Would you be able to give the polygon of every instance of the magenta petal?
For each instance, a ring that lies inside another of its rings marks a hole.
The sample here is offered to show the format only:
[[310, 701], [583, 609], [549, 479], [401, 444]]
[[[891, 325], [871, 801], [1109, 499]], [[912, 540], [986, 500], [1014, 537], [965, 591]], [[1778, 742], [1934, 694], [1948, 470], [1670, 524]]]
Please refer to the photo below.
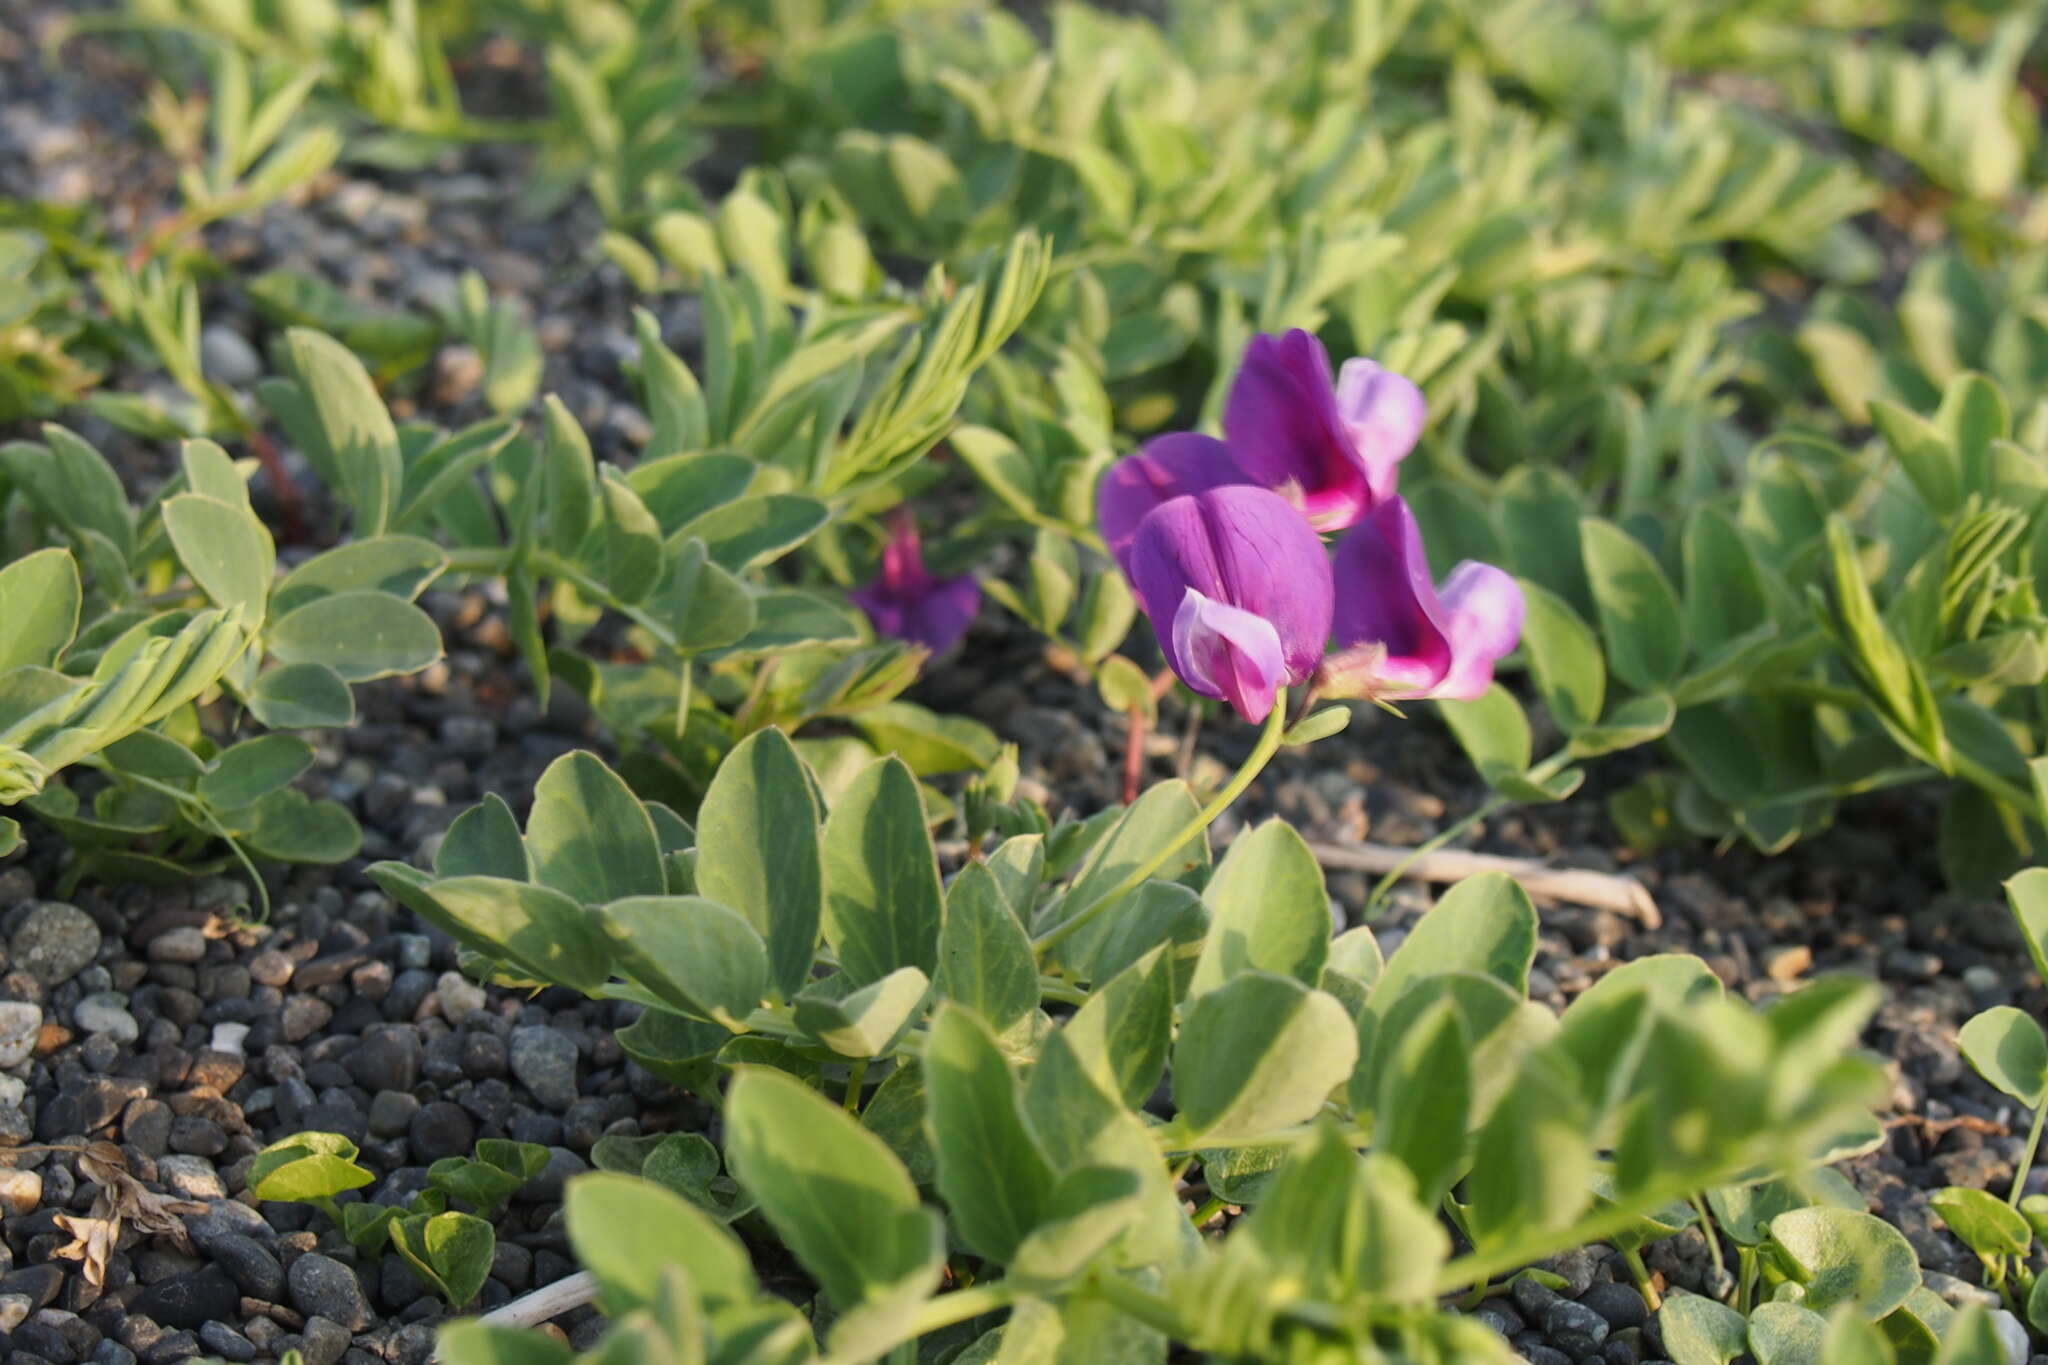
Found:
[[1250, 481], [1267, 488], [1288, 491], [1316, 529], [1331, 530], [1351, 526], [1374, 502], [1374, 491], [1338, 407], [1327, 354], [1318, 338], [1297, 328], [1281, 336], [1257, 335], [1248, 344], [1225, 406], [1224, 425], [1231, 454]]
[[1440, 698], [1470, 700], [1485, 694], [1492, 680], [1495, 663], [1517, 647], [1527, 606], [1523, 592], [1513, 577], [1497, 567], [1476, 561], [1463, 561], [1446, 577], [1440, 592], [1452, 654], [1451, 668], [1432, 694]]
[[1192, 674], [1176, 650], [1170, 628], [1190, 587], [1207, 599], [1245, 610], [1270, 622], [1279, 640], [1286, 686], [1301, 682], [1321, 663], [1334, 605], [1330, 565], [1319, 538], [1289, 503], [1264, 489], [1236, 484], [1170, 500], [1142, 519], [1131, 545], [1128, 569], [1135, 593], [1153, 623], [1170, 666], [1185, 680]]
[[850, 590], [848, 596], [867, 615], [877, 634], [894, 638], [906, 638], [906, 604], [878, 582], [867, 587]]
[[1337, 594], [1334, 617], [1335, 639], [1341, 650], [1377, 645], [1385, 654], [1375, 677], [1359, 690], [1385, 694], [1420, 695], [1435, 689], [1452, 667], [1453, 651], [1447, 625], [1430, 577], [1419, 529], [1404, 499], [1395, 497], [1380, 505], [1344, 537], [1336, 552], [1335, 575]]
[[1427, 404], [1419, 388], [1410, 380], [1363, 357], [1347, 360], [1341, 368], [1336, 389], [1336, 407], [1363, 467], [1375, 501], [1391, 497], [1396, 487], [1399, 463], [1413, 450], [1426, 420]]
[[1176, 432], [1148, 441], [1137, 453], [1115, 463], [1104, 476], [1097, 491], [1097, 522], [1112, 557], [1125, 571], [1130, 544], [1142, 517], [1171, 498], [1247, 481], [1222, 441], [1195, 432]]
[[1261, 722], [1270, 714], [1286, 671], [1278, 634], [1270, 621], [1240, 608], [1212, 600], [1191, 587], [1186, 590], [1170, 629], [1175, 652], [1187, 671], [1181, 676], [1196, 693], [1225, 699], [1246, 721]]

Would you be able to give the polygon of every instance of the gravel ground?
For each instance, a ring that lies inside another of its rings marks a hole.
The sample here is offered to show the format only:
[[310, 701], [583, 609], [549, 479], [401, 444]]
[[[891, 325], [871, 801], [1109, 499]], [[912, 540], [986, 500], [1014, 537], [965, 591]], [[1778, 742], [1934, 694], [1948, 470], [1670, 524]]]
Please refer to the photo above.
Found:
[[[613, 1037], [635, 1009], [550, 990], [532, 998], [477, 987], [456, 974], [453, 947], [373, 889], [360, 868], [381, 856], [424, 860], [455, 814], [489, 790], [523, 809], [540, 769], [567, 748], [604, 743], [571, 697], [542, 714], [525, 686], [496, 603], [473, 591], [426, 599], [450, 639], [447, 661], [417, 678], [361, 688], [362, 724], [327, 738], [307, 789], [349, 804], [366, 829], [362, 859], [283, 878], [267, 927], [230, 927], [248, 892], [235, 881], [59, 892], [58, 846], [39, 832], [0, 872], [0, 1147], [112, 1139], [142, 1182], [206, 1208], [185, 1217], [191, 1248], [129, 1232], [96, 1289], [53, 1251], [68, 1240], [56, 1219], [87, 1210], [97, 1191], [69, 1153], [24, 1153], [0, 1173], [0, 1355], [24, 1365], [270, 1359], [296, 1346], [310, 1365], [423, 1362], [443, 1308], [393, 1255], [372, 1267], [304, 1205], [255, 1204], [243, 1187], [250, 1157], [270, 1140], [309, 1128], [349, 1135], [380, 1178], [362, 1196], [398, 1203], [422, 1186], [426, 1164], [500, 1135], [548, 1146], [551, 1165], [499, 1215], [499, 1254], [480, 1300], [485, 1309], [571, 1272], [558, 1195], [600, 1136], [705, 1127], [710, 1115], [625, 1059]], [[1874, 974], [1887, 996], [1864, 1042], [1893, 1065], [1886, 1145], [1847, 1168], [1875, 1210], [1905, 1230], [1944, 1294], [1970, 1297], [1974, 1262], [1929, 1213], [1929, 1190], [2009, 1181], [2020, 1143], [2011, 1107], [1960, 1063], [1953, 1036], [1965, 1017], [1994, 1003], [2048, 1009], [2001, 906], [1948, 893], [1934, 859], [1935, 808], [1923, 793], [1890, 793], [1850, 805], [1834, 829], [1775, 860], [1693, 846], [1641, 860], [1618, 848], [1600, 797], [1631, 774], [1625, 757], [1596, 768], [1588, 790], [1563, 807], [1501, 815], [1474, 833], [1472, 846], [1638, 876], [1654, 893], [1666, 921], [1657, 931], [1610, 912], [1563, 906], [1546, 911], [1531, 993], [1558, 1008], [1613, 964], [1656, 951], [1699, 953], [1733, 990], [1762, 1001], [1823, 970]], [[629, 289], [588, 254], [597, 221], [584, 205], [535, 221], [516, 212], [517, 154], [481, 148], [428, 174], [331, 174], [300, 202], [209, 231], [209, 247], [238, 274], [282, 265], [318, 274], [363, 300], [410, 307], [447, 298], [464, 268], [531, 307], [547, 356], [547, 382], [585, 423], [600, 457], [630, 458], [649, 426], [624, 393], [618, 362], [631, 351]], [[109, 47], [72, 43], [54, 73], [34, 53], [54, 6], [0, 0], [0, 194], [93, 205], [113, 235], [130, 238], [160, 214], [170, 170], [132, 120], [140, 73]], [[1279, 760], [1218, 831], [1279, 813], [1319, 840], [1415, 844], [1475, 808], [1485, 793], [1438, 724], [1364, 711], [1344, 736]], [[1022, 747], [1029, 791], [1084, 813], [1115, 798], [1123, 725], [990, 607], [965, 649], [918, 686], [918, 700], [978, 716]], [[1659, 1354], [1654, 1324], [1614, 1263], [1595, 1248], [1553, 1262], [1568, 1296], [1526, 1286], [1479, 1309], [1535, 1365], [1592, 1358], [1627, 1365]], [[208, 297], [208, 368], [233, 386], [254, 380], [268, 328], [231, 289]], [[399, 408], [451, 426], [483, 415], [476, 354], [450, 344]], [[1705, 1240], [1691, 1232], [1653, 1248], [1649, 1264], [1667, 1285], [1710, 1289]], [[83, 421], [139, 490], [163, 476], [170, 453]], [[1235, 764], [1253, 740], [1244, 726], [1211, 722], [1192, 751], [1198, 771]], [[1151, 780], [1175, 773], [1187, 714], [1172, 703], [1148, 749]], [[1408, 885], [1373, 926], [1390, 950], [1428, 900]], [[1368, 879], [1337, 872], [1331, 896], [1347, 919], [1360, 915]], [[557, 1324], [582, 1346], [602, 1328], [586, 1309]], [[679, 345], [691, 339], [686, 302], [664, 315]]]

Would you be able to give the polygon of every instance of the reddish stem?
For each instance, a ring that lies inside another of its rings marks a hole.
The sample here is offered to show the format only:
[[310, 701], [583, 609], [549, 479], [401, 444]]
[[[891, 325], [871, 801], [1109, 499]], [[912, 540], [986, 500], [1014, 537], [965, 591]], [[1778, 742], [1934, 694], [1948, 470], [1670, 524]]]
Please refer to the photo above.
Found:
[[306, 532], [301, 495], [285, 466], [282, 456], [274, 442], [261, 429], [252, 429], [247, 436], [249, 444], [274, 488], [288, 543], [295, 544], [305, 541]]
[[1143, 710], [1134, 706], [1128, 713], [1127, 734], [1123, 768], [1123, 800], [1126, 805], [1133, 803], [1138, 797], [1143, 765], [1143, 751], [1147, 730]]

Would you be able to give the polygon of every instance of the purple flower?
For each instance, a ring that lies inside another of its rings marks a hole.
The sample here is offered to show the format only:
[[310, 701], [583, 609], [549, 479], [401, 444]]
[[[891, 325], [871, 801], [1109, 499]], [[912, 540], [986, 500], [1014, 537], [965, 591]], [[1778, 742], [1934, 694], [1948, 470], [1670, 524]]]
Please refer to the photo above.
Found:
[[1318, 530], [1345, 529], [1394, 494], [1399, 462], [1413, 449], [1425, 420], [1426, 404], [1418, 388], [1409, 380], [1363, 358], [1347, 360], [1333, 389], [1328, 355], [1318, 338], [1297, 328], [1281, 336], [1257, 335], [1248, 345], [1226, 403], [1224, 422], [1229, 451], [1248, 481], [1279, 491], [1294, 502]]
[[1376, 508], [1344, 537], [1336, 552], [1334, 629], [1339, 651], [1325, 663], [1318, 682], [1324, 694], [1341, 697], [1473, 699], [1484, 694], [1491, 682], [1495, 662], [1516, 647], [1526, 611], [1520, 586], [1504, 570], [1472, 560], [1454, 566], [1440, 587], [1432, 584], [1418, 526], [1406, 502], [1396, 496]]
[[1318, 537], [1295, 508], [1273, 492], [1236, 484], [1171, 498], [1143, 516], [1130, 543], [1127, 570], [1137, 598], [1151, 620], [1169, 666], [1197, 694], [1226, 700], [1246, 721], [1261, 722], [1272, 711], [1278, 689], [1304, 681], [1322, 660], [1332, 620], [1333, 592], [1330, 564]]
[[882, 550], [880, 574], [872, 584], [848, 593], [881, 634], [921, 645], [936, 654], [959, 642], [979, 609], [981, 593], [973, 574], [936, 579], [926, 570], [914, 521], [906, 513], [893, 520], [890, 538]]
[[1249, 481], [1233, 460], [1228, 447], [1218, 439], [1192, 432], [1177, 432], [1155, 438], [1144, 445], [1138, 453], [1117, 462], [1105, 474], [1097, 490], [1097, 521], [1111, 556], [1129, 575], [1128, 553], [1139, 524], [1147, 514], [1171, 498]]

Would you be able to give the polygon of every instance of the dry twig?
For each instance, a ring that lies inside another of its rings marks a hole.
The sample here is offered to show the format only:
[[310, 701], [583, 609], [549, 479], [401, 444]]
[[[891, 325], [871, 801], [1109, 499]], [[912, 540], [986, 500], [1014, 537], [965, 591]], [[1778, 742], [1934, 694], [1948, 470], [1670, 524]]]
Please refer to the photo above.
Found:
[[1553, 868], [1535, 859], [1513, 858], [1453, 849], [1434, 850], [1417, 855], [1413, 850], [1371, 843], [1350, 845], [1310, 842], [1310, 848], [1322, 866], [1332, 869], [1384, 874], [1400, 868], [1404, 877], [1430, 882], [1453, 882], [1485, 872], [1502, 872], [1518, 881], [1534, 899], [1569, 903], [1613, 911], [1634, 918], [1650, 929], [1661, 927], [1661, 914], [1646, 888], [1631, 878], [1584, 869]]

